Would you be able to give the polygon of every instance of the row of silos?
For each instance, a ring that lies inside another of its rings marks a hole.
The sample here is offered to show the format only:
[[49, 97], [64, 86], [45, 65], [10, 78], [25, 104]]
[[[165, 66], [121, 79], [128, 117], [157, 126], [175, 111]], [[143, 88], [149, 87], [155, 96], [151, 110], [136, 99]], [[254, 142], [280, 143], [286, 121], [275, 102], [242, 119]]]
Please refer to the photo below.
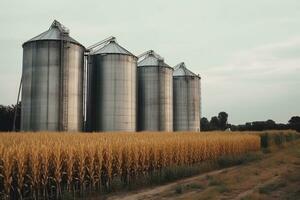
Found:
[[[138, 61], [137, 57], [121, 46], [113, 38], [94, 48], [87, 50], [79, 43], [70, 37], [67, 29], [55, 20], [49, 30], [28, 41], [23, 44], [22, 107], [21, 130], [28, 131], [129, 131], [200, 131], [200, 77], [192, 73], [182, 64], [174, 69], [164, 62], [163, 58], [151, 50], [143, 54]], [[84, 55], [86, 55], [86, 65], [84, 65]], [[86, 126], [82, 127], [85, 120]], [[87, 87], [83, 86], [86, 81]]]

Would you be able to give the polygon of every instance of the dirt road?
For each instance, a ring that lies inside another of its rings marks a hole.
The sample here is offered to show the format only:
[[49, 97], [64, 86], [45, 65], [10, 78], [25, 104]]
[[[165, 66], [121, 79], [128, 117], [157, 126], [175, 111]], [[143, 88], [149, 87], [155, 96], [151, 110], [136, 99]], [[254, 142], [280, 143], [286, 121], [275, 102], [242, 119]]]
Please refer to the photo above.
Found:
[[262, 159], [247, 164], [220, 170], [189, 178], [172, 183], [166, 185], [134, 192], [135, 193], [125, 193], [109, 197], [108, 200], [114, 200], [118, 199], [129, 200], [138, 199], [136, 200], [181, 199], [193, 200], [210, 199], [300, 199], [300, 141], [282, 148], [275, 150], [262, 156]]

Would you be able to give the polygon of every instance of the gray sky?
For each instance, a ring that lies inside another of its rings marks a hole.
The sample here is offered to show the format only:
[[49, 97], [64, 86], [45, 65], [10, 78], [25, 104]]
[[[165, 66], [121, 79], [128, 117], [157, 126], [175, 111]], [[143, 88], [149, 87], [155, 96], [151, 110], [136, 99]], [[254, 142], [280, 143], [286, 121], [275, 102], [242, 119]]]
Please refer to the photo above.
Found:
[[168, 64], [173, 66], [182, 61], [193, 71], [200, 74], [202, 78], [202, 115], [209, 118], [221, 111], [227, 111], [230, 123], [243, 123], [248, 121], [273, 119], [278, 122], [287, 122], [291, 116], [300, 114], [300, 0], [185, 0], [155, 0], [149, 1], [139, 0], [113, 1], [91, 0], [87, 1], [55, 0], [48, 1], [28, 0], [24, 1], [8, 0], [0, 0], [0, 22], [1, 26], [0, 37], [0, 104], [10, 104], [15, 103], [22, 65], [22, 43], [48, 29], [54, 19], [58, 20], [70, 29], [71, 36], [86, 46], [90, 45], [112, 35], [117, 37], [118, 42], [123, 46], [135, 54], [140, 54], [146, 50], [153, 49], [163, 56]]

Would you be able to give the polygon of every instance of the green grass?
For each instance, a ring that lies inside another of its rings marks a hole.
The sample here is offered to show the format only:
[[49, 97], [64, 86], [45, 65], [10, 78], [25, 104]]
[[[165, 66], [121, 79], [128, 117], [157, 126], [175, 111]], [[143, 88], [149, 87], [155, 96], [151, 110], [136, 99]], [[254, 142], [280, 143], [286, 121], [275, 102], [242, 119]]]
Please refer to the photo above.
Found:
[[222, 185], [218, 185], [216, 188], [219, 193], [223, 193], [230, 192], [230, 189], [224, 184], [220, 184]]
[[210, 176], [207, 177], [207, 178], [209, 182], [208, 185], [211, 186], [218, 186], [224, 184], [222, 181], [214, 177]]
[[261, 160], [262, 158], [262, 153], [260, 152], [250, 152], [243, 155], [237, 156], [224, 156], [222, 157], [217, 161], [220, 168], [230, 167], [231, 166], [244, 164], [257, 160]]
[[226, 184], [227, 183], [225, 183], [221, 180], [215, 177], [209, 176], [206, 177], [208, 181], [208, 186], [215, 187], [218, 192], [221, 193], [229, 192], [230, 190]]
[[188, 188], [195, 189], [204, 189], [204, 186], [198, 183], [192, 183], [185, 186]]
[[264, 194], [269, 194], [274, 191], [278, 189], [286, 186], [286, 182], [282, 181], [277, 181], [279, 182], [270, 183], [259, 188], [259, 193]]
[[292, 182], [299, 182], [300, 180], [300, 172], [296, 173], [293, 173], [287, 174], [285, 178], [289, 181]]
[[175, 188], [175, 193], [180, 194], [182, 194], [183, 190], [183, 189], [182, 185], [177, 185]]

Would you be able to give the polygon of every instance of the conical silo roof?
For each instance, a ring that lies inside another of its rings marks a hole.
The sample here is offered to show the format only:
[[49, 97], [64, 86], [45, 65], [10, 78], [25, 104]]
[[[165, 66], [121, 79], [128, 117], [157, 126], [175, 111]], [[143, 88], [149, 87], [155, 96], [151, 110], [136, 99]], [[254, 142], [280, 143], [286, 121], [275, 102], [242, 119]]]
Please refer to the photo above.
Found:
[[78, 42], [76, 40], [69, 36], [69, 30], [56, 20], [54, 20], [52, 24], [48, 30], [31, 39], [27, 41], [23, 44], [35, 41], [48, 40], [62, 40], [70, 42], [83, 46]]
[[136, 56], [118, 44], [116, 41], [113, 40], [111, 41], [101, 48], [93, 52], [92, 54], [117, 54], [128, 55], [136, 57]]
[[140, 67], [147, 66], [162, 66], [172, 68], [167, 64], [165, 63], [163, 58], [152, 50], [151, 50], [147, 52], [142, 56], [145, 56], [142, 60], [138, 62], [138, 66]]
[[173, 77], [174, 75], [174, 77], [183, 76], [188, 76], [197, 77], [201, 78], [199, 77], [201, 76], [197, 75], [188, 69], [186, 68], [188, 67], [186, 67], [184, 62], [183, 62], [179, 64], [174, 67]]
[[159, 63], [159, 59], [158, 59], [152, 55], [150, 56], [149, 56], [145, 58], [138, 63], [138, 66], [157, 66]]

